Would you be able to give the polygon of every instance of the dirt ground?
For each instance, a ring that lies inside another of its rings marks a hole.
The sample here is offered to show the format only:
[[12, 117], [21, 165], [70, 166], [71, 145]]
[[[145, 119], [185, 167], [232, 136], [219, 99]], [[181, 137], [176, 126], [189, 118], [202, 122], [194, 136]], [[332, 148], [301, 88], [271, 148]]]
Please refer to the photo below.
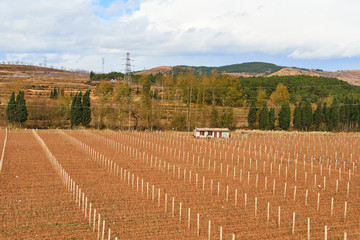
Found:
[[[84, 131], [41, 130], [37, 132], [57, 160], [84, 192], [106, 222], [106, 228], [111, 230], [111, 237], [122, 239], [208, 239], [209, 220], [211, 224], [210, 233], [211, 239], [220, 239], [220, 228], [225, 239], [260, 239], [305, 239], [307, 235], [307, 224], [310, 219], [310, 235], [312, 239], [324, 238], [326, 225], [329, 239], [342, 239], [346, 231], [348, 239], [360, 239], [360, 200], [359, 177], [357, 167], [360, 154], [359, 143], [359, 134], [295, 133], [252, 131], [233, 135], [229, 140], [211, 140], [195, 139], [187, 134], [168, 132], [125, 132], [88, 130]], [[3, 169], [0, 175], [0, 182], [2, 217], [1, 233], [12, 238], [35, 238], [39, 236], [65, 236], [90, 239], [97, 237], [87, 225], [82, 214], [61, 182], [30, 130], [13, 130], [9, 132]], [[31, 218], [18, 213], [28, 211], [36, 208], [37, 216], [32, 211]], [[4, 139], [4, 130], [0, 130], [0, 138]], [[57, 209], [72, 209], [64, 212]], [[293, 214], [296, 222], [293, 229]], [[190, 225], [188, 215], [189, 208], [190, 212]]]

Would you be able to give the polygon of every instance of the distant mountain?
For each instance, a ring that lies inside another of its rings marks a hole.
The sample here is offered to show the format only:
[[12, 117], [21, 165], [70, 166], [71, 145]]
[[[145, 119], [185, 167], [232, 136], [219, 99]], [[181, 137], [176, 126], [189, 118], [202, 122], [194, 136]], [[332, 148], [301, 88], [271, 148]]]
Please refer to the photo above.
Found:
[[271, 74], [280, 70], [284, 67], [269, 63], [261, 62], [249, 62], [245, 63], [228, 65], [217, 67], [195, 66], [190, 66], [182, 65], [173, 67], [175, 72], [180, 71], [184, 68], [192, 68], [195, 72], [197, 74], [209, 74], [212, 70], [216, 70], [219, 74], [224, 72], [229, 73], [236, 73], [236, 74], [240, 73], [248, 75], [264, 75], [266, 76]]
[[336, 78], [347, 82], [354, 85], [360, 85], [360, 70], [334, 71], [324, 71], [317, 69], [316, 70], [299, 68], [293, 67], [287, 67], [279, 66], [274, 64], [261, 62], [247, 62], [249, 63], [235, 64], [217, 67], [195, 66], [188, 66], [184, 65], [169, 67], [164, 66], [142, 71], [135, 74], [145, 74], [167, 73], [172, 71], [175, 75], [180, 72], [181, 72], [186, 68], [190, 68], [194, 70], [196, 74], [210, 74], [212, 70], [217, 70], [218, 73], [223, 73], [225, 72], [230, 75], [235, 76], [249, 77], [254, 76], [275, 76], [273, 75], [282, 76], [301, 75], [316, 76], [320, 76]]

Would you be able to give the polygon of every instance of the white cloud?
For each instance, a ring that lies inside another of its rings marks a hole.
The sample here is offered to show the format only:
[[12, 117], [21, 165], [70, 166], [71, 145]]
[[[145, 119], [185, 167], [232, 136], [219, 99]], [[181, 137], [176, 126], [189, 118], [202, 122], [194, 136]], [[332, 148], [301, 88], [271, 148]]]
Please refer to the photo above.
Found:
[[119, 71], [123, 69], [122, 62], [127, 50], [138, 57], [137, 68], [154, 66], [161, 59], [173, 63], [175, 58], [186, 61], [186, 57], [178, 56], [188, 56], [189, 62], [193, 62], [192, 56], [199, 54], [240, 54], [258, 52], [269, 54], [281, 54], [296, 59], [322, 59], [360, 56], [360, 38], [358, 10], [360, 9], [360, 2], [355, 0], [287, 0], [224, 0], [220, 1], [198, 0], [132, 0], [128, 1], [116, 0], [106, 10], [99, 5], [99, 1], [83, 0], [66, 0], [62, 1], [48, 0], [1, 0], [0, 5], [0, 57], [21, 55], [24, 60], [41, 62], [44, 55], [53, 63], [58, 65], [77, 64], [73, 68], [82, 67], [86, 69], [101, 70], [101, 57], [106, 58], [106, 68]]

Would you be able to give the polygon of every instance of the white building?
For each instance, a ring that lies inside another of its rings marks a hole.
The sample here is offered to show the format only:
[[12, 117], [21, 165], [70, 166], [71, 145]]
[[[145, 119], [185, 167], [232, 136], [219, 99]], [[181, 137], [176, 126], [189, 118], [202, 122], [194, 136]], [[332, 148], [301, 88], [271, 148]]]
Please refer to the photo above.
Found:
[[195, 128], [194, 131], [194, 137], [207, 138], [229, 138], [230, 136], [230, 130], [227, 128]]

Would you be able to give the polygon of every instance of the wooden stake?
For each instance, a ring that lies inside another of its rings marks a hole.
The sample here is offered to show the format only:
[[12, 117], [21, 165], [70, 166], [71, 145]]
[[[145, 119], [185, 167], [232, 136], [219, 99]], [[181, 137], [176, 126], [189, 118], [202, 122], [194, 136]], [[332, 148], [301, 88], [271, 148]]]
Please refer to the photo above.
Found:
[[324, 240], [327, 240], [327, 227], [325, 224], [324, 231]]
[[209, 220], [208, 227], [208, 240], [212, 239], [211, 238], [211, 220]]
[[292, 235], [294, 235], [295, 231], [295, 212], [293, 212], [293, 217], [292, 230]]
[[331, 216], [333, 216], [333, 209], [334, 203], [334, 199], [332, 196], [331, 201]]
[[200, 234], [200, 220], [199, 213], [197, 213], [197, 235], [199, 238]]
[[188, 208], [188, 229], [190, 229], [190, 222], [191, 212], [190, 208]]
[[257, 215], [257, 197], [255, 197], [255, 218]]
[[278, 207], [278, 228], [280, 228], [281, 218], [281, 209], [279, 205]]

